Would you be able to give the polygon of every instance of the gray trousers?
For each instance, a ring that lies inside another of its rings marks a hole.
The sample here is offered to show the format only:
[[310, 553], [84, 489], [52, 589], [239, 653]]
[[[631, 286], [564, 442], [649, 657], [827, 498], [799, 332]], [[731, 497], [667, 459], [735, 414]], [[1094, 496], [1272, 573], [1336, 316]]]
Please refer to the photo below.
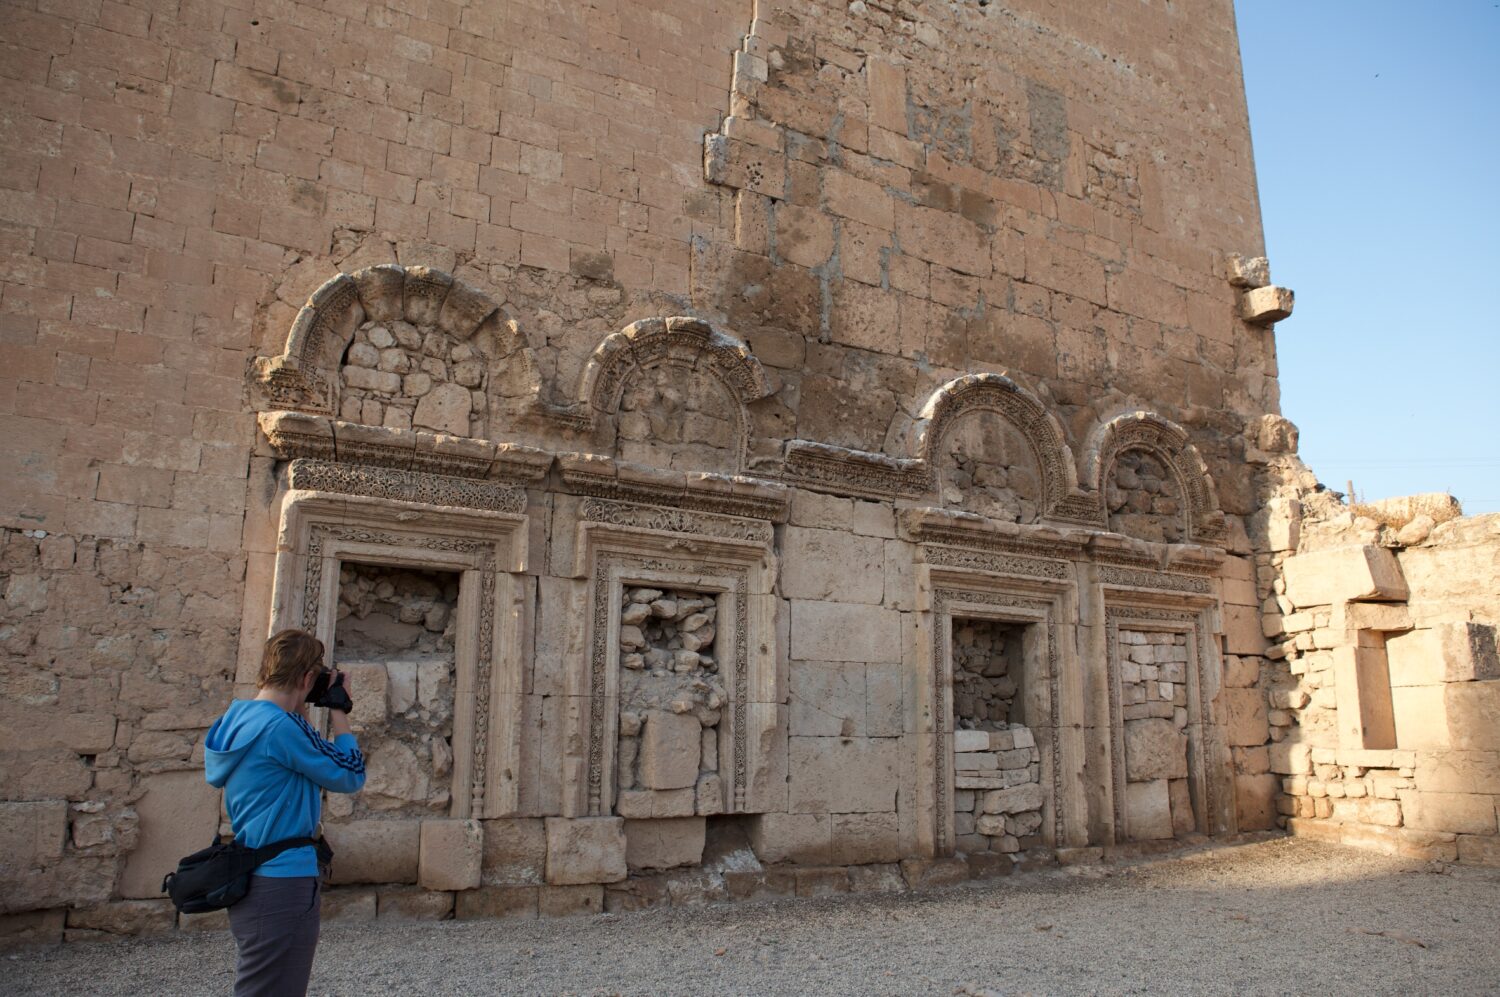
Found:
[[283, 997], [306, 994], [320, 929], [320, 890], [318, 877], [273, 878], [255, 875], [247, 896], [229, 909], [230, 927], [238, 948], [234, 997]]

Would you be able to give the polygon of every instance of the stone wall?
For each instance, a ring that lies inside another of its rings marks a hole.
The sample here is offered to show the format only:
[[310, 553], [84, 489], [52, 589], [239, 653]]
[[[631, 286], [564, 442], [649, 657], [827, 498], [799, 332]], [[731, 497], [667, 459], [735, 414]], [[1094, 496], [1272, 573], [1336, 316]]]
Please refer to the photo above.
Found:
[[1281, 494], [1268, 510], [1265, 528], [1277, 541], [1271, 559], [1277, 573], [1264, 607], [1264, 631], [1274, 642], [1269, 649], [1270, 769], [1281, 776], [1280, 821], [1294, 832], [1416, 857], [1489, 865], [1500, 865], [1500, 781], [1500, 745], [1493, 720], [1500, 705], [1500, 665], [1495, 636], [1500, 610], [1493, 597], [1500, 574], [1500, 516], [1434, 520], [1419, 502], [1376, 503], [1393, 511], [1378, 520], [1342, 505], [1297, 465], [1280, 469]]
[[[953, 712], [931, 636], [947, 626], [931, 592], [971, 593], [1047, 634], [1032, 716], [1043, 821], [1004, 826], [1025, 852], [1114, 842], [1105, 776], [1081, 759], [1110, 752], [1103, 591], [1182, 605], [1228, 652], [1206, 663], [1201, 722], [1221, 785], [1203, 822], [1217, 832], [1263, 825], [1266, 735], [1249, 703], [1262, 679], [1253, 515], [1264, 483], [1244, 464], [1277, 400], [1272, 322], [1290, 308], [1265, 268], [1230, 2], [1093, 12], [1042, 4], [627, 3], [618, 10], [459, 3], [338, 8], [295, 2], [256, 12], [209, 0], [190, 6], [16, 6], [0, 79], [11, 112], [0, 171], [0, 592], [0, 778], [6, 911], [65, 910], [79, 933], [108, 920], [97, 904], [157, 903], [161, 872], [212, 830], [218, 801], [197, 776], [203, 733], [234, 691], [245, 693], [270, 627], [313, 625], [354, 674], [374, 784], [362, 798], [330, 804], [350, 882], [379, 883], [391, 911], [435, 910], [513, 869], [557, 911], [602, 902], [605, 884], [695, 853], [698, 821], [734, 824], [758, 862], [814, 868], [943, 861], [953, 836]], [[625, 588], [717, 594], [713, 664], [657, 676], [623, 655]], [[697, 729], [692, 816], [624, 817], [610, 780], [646, 781], [647, 741], [690, 718]], [[461, 575], [460, 592], [393, 601], [342, 569], [395, 544], [421, 570]], [[1119, 455], [1146, 449], [1163, 464], [1149, 509], [1107, 505]], [[694, 707], [661, 711], [654, 690], [691, 677]], [[390, 648], [368, 624], [390, 618], [417, 644]], [[298, 531], [301, 501], [321, 502], [320, 532]], [[711, 814], [717, 774], [726, 814]]]

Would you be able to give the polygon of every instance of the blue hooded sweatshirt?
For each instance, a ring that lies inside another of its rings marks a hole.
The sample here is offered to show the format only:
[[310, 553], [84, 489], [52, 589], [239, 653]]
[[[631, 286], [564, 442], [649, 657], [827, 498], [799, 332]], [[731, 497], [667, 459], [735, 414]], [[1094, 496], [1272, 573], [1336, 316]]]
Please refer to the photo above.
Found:
[[[204, 747], [207, 783], [225, 791], [225, 803], [237, 841], [254, 848], [287, 838], [313, 836], [320, 819], [321, 789], [350, 794], [360, 789], [365, 781], [365, 763], [353, 734], [341, 734], [331, 742], [322, 737], [304, 718], [266, 700], [236, 700], [209, 730]], [[257, 868], [256, 875], [283, 878], [319, 875], [315, 848], [309, 846], [290, 849]]]

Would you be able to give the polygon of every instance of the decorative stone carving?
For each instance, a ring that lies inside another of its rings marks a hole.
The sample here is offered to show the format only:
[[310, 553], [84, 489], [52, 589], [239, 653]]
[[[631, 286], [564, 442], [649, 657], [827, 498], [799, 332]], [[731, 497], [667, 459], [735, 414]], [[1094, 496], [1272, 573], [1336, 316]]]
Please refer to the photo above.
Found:
[[[461, 572], [458, 626], [476, 635], [471, 642], [460, 642], [455, 671], [451, 817], [498, 817], [514, 812], [517, 796], [515, 756], [520, 732], [520, 631], [513, 614], [500, 612], [498, 603], [513, 601], [511, 572], [524, 569], [524, 518], [515, 514], [417, 505], [384, 499], [294, 492], [283, 513], [282, 534], [290, 543], [277, 556], [274, 630], [299, 625], [333, 648], [340, 565], [345, 559]], [[504, 754], [498, 761], [489, 757], [492, 746]], [[497, 688], [504, 693], [499, 702], [493, 697]]]
[[[1127, 805], [1131, 780], [1155, 779], [1164, 771], [1177, 772], [1162, 753], [1159, 736], [1153, 740], [1139, 721], [1151, 719], [1182, 733], [1192, 763], [1186, 777], [1198, 788], [1194, 795], [1202, 801], [1201, 813], [1194, 826], [1212, 831], [1217, 820], [1218, 794], [1216, 774], [1208, 771], [1205, 755], [1209, 749], [1208, 704], [1203, 691], [1210, 687], [1208, 669], [1214, 659], [1204, 611], [1155, 605], [1112, 604], [1106, 607], [1107, 680], [1112, 733], [1111, 770], [1116, 841], [1136, 836]], [[1159, 792], [1165, 800], [1170, 788], [1163, 783]], [[1144, 760], [1132, 764], [1130, 757]]]
[[534, 357], [516, 325], [499, 314], [499, 306], [480, 291], [455, 280], [451, 275], [431, 268], [385, 264], [333, 277], [312, 294], [294, 321], [280, 356], [255, 359], [251, 371], [252, 400], [259, 411], [279, 409], [335, 415], [334, 376], [356, 330], [366, 321], [401, 321], [430, 326], [461, 343], [478, 337], [495, 344], [489, 362], [519, 368], [515, 382], [525, 386], [521, 391], [535, 399], [540, 386]]
[[1189, 542], [1222, 545], [1227, 535], [1227, 528], [1214, 489], [1212, 479], [1197, 449], [1189, 441], [1187, 432], [1181, 427], [1153, 413], [1134, 412], [1120, 415], [1101, 424], [1091, 435], [1085, 458], [1085, 478], [1102, 498], [1111, 480], [1119, 455], [1130, 450], [1150, 452], [1176, 475], [1181, 493], [1186, 496]]
[[292, 489], [358, 495], [438, 506], [449, 506], [514, 513], [523, 512], [526, 502], [525, 491], [512, 485], [436, 474], [343, 464], [302, 457], [291, 462], [288, 473], [288, 484]]

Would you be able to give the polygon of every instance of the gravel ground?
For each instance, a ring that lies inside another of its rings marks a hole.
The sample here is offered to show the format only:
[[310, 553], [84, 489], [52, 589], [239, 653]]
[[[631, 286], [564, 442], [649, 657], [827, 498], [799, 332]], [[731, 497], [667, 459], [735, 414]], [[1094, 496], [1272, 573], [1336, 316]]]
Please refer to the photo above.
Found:
[[[312, 984], [314, 994], [972, 994], [1055, 993], [1500, 994], [1500, 871], [1434, 867], [1306, 840], [1278, 839], [1126, 865], [1047, 871], [923, 894], [861, 896], [655, 911], [564, 920], [338, 925], [325, 927]], [[12, 954], [0, 963], [0, 991], [8, 993], [168, 994], [229, 992], [234, 946], [225, 933], [148, 940], [76, 944]]]

